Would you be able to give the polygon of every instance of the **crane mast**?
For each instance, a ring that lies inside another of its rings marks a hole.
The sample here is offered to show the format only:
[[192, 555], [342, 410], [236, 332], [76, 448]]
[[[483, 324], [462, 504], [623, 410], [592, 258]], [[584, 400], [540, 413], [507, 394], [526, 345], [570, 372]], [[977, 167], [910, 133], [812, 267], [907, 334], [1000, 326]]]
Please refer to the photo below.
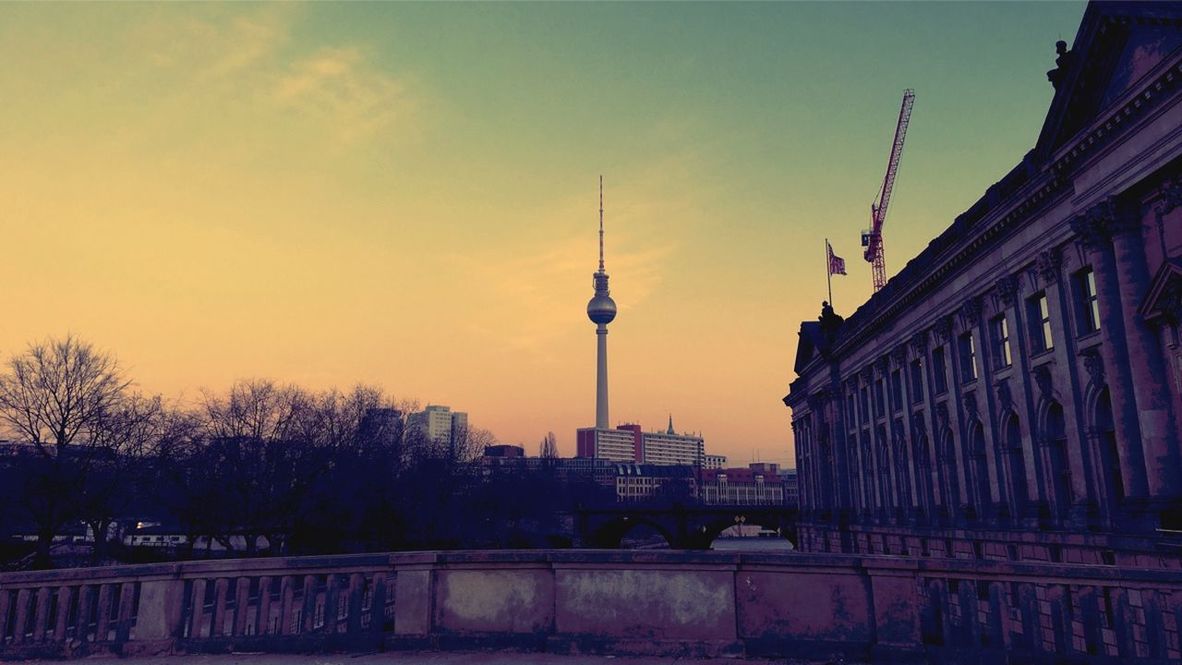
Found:
[[886, 282], [882, 232], [902, 152], [914, 100], [914, 89], [905, 89], [903, 97], [885, 177], [876, 202], [871, 204], [871, 228], [861, 234], [865, 260], [871, 263], [874, 291], [882, 289]]

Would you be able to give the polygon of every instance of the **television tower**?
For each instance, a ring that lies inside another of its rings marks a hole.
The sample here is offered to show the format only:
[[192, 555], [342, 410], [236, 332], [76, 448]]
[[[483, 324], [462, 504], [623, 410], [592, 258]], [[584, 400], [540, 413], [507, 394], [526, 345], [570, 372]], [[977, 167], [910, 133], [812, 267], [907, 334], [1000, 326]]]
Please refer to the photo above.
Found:
[[596, 429], [609, 429], [607, 357], [607, 324], [614, 320], [617, 312], [616, 304], [610, 296], [608, 285], [609, 276], [604, 270], [603, 186], [603, 176], [599, 178], [599, 259], [598, 270], [593, 276], [594, 295], [587, 305], [587, 313], [591, 321], [596, 323], [597, 347]]

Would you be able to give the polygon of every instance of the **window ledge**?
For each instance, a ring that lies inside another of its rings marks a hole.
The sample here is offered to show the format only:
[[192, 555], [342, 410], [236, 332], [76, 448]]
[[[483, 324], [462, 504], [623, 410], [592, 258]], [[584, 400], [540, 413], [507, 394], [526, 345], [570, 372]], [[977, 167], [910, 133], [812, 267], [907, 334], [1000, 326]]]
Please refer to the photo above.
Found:
[[1053, 355], [1054, 349], [1053, 348], [1049, 349], [1041, 350], [1031, 352], [1030, 359], [1032, 362], [1041, 360], [1045, 358], [1050, 359]]

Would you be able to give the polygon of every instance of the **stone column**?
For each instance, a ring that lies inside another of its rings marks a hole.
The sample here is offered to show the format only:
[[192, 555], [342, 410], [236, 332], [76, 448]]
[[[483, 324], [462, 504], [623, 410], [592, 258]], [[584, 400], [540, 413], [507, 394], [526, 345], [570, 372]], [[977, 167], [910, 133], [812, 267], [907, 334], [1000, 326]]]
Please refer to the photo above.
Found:
[[1100, 325], [1101, 343], [1099, 353], [1104, 367], [1110, 395], [1123, 484], [1128, 497], [1146, 497], [1148, 490], [1147, 479], [1141, 445], [1141, 437], [1130, 364], [1125, 361], [1128, 356], [1116, 262], [1112, 245], [1109, 241], [1103, 208], [1097, 208], [1071, 219], [1070, 224], [1084, 248], [1094, 274], [1101, 317]]
[[1141, 222], [1136, 211], [1118, 210], [1113, 199], [1098, 204], [1105, 215], [1110, 215], [1111, 226], [1122, 312], [1128, 348], [1128, 366], [1132, 376], [1133, 393], [1136, 403], [1145, 464], [1148, 494], [1155, 498], [1173, 497], [1180, 492], [1177, 428], [1170, 417], [1170, 390], [1167, 384], [1168, 368], [1156, 335], [1141, 319], [1138, 308], [1148, 289], [1150, 277], [1145, 256]]

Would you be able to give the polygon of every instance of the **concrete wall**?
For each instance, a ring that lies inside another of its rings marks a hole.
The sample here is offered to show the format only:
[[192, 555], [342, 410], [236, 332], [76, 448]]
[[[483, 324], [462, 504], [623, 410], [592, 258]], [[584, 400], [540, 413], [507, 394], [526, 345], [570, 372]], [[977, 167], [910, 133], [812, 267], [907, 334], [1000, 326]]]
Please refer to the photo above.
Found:
[[819, 660], [954, 661], [970, 652], [994, 662], [1053, 662], [1065, 654], [1079, 661], [1120, 657], [1124, 662], [1181, 660], [1178, 629], [1182, 618], [1182, 572], [1109, 567], [803, 554], [746, 554], [729, 552], [534, 550], [530, 551], [440, 552], [202, 562], [0, 575], [0, 658], [109, 652], [128, 654], [234, 650], [275, 651], [498, 647], [615, 654], [780, 656]]

